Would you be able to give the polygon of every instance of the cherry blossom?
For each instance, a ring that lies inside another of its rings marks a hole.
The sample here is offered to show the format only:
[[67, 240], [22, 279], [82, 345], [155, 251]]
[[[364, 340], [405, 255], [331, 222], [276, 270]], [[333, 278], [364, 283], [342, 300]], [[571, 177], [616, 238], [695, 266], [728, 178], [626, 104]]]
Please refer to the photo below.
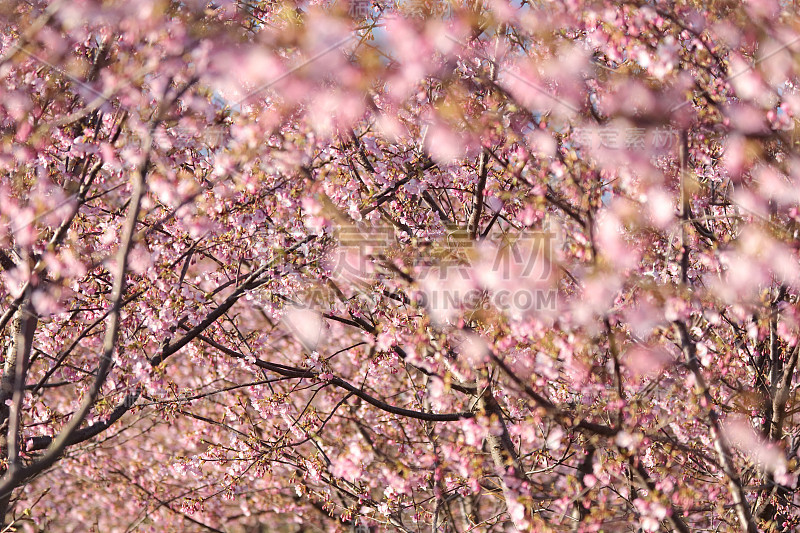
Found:
[[483, 531], [793, 531], [799, 525], [797, 392], [800, 199], [797, 192], [798, 16], [792, 2], [439, 1], [297, 2], [33, 0], [0, 8], [0, 167], [0, 509], [8, 531]]

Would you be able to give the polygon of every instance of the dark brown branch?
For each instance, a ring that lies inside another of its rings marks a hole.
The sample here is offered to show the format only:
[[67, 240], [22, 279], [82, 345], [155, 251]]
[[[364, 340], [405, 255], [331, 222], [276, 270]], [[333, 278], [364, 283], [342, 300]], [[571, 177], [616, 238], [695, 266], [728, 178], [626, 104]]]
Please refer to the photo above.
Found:
[[478, 179], [475, 187], [473, 205], [471, 216], [468, 225], [468, 231], [471, 238], [475, 239], [479, 231], [480, 219], [483, 211], [484, 201], [484, 194], [488, 173], [488, 161], [489, 157], [488, 150], [484, 149], [479, 157], [478, 170]]
[[[132, 189], [127, 216], [123, 228], [120, 247], [117, 256], [117, 268], [111, 298], [112, 306], [96, 377], [76, 412], [60, 433], [53, 441], [40, 459], [24, 467], [17, 467], [13, 464], [9, 464], [9, 469], [0, 481], [0, 495], [7, 495], [22, 482], [35, 476], [52, 466], [60, 457], [80, 427], [96, 400], [111, 368], [120, 324], [120, 313], [126, 282], [128, 256], [132, 247], [140, 206], [145, 193], [145, 178], [150, 165], [149, 150], [152, 143], [148, 140], [148, 151], [140, 169], [132, 175]], [[6, 505], [2, 506], [0, 516], [5, 516]]]
[[[106, 430], [119, 420], [136, 402], [140, 395], [139, 391], [127, 395], [125, 398], [104, 421], [93, 424], [75, 431], [67, 442], [67, 447], [84, 442], [93, 438]], [[27, 441], [26, 451], [30, 452], [42, 450], [48, 448], [52, 443], [55, 438], [48, 436], [37, 436]]]
[[[197, 337], [227, 312], [245, 294], [269, 281], [269, 277], [264, 277], [274, 263], [274, 261], [253, 271], [232, 293], [199, 324], [190, 330], [179, 340], [164, 347], [160, 353], [150, 359], [151, 366], [157, 366], [169, 357], [176, 353]], [[311, 236], [289, 248], [286, 253], [292, 252], [315, 237]]]
[[7, 447], [7, 455], [11, 470], [19, 467], [19, 454], [20, 448], [19, 439], [21, 430], [20, 426], [28, 367], [33, 341], [33, 337], [38, 323], [38, 318], [28, 297], [19, 312], [19, 326], [16, 332], [17, 338], [15, 342], [17, 350], [14, 366], [14, 383], [12, 400], [9, 412], [9, 417]]
[[172, 508], [169, 501], [166, 501], [159, 498], [154, 494], [138, 483], [134, 481], [120, 470], [114, 470], [112, 473], [119, 475], [125, 479], [134, 486], [142, 491], [157, 502], [158, 502], [159, 507], [164, 507], [168, 510], [182, 517], [188, 521], [205, 529], [214, 533], [224, 533], [223, 531], [208, 525], [195, 519], [188, 515]]
[[696, 388], [704, 403], [710, 425], [711, 435], [720, 465], [728, 480], [729, 487], [741, 526], [748, 533], [758, 533], [758, 529], [753, 519], [751, 510], [743, 489], [741, 481], [733, 463], [730, 444], [722, 429], [718, 414], [714, 408], [712, 398], [697, 359], [695, 342], [691, 339], [687, 326], [681, 321], [676, 321], [675, 324], [678, 331], [687, 366], [694, 376]]
[[[640, 480], [651, 494], [658, 494], [659, 492], [646, 469], [637, 458], [635, 459], [631, 457], [629, 460], [629, 464]], [[669, 505], [670, 511], [667, 518], [672, 525], [674, 529], [682, 533], [688, 533], [691, 531], [678, 514], [677, 510], [670, 504]]]
[[5, 251], [0, 249], [0, 267], [5, 271], [9, 271], [15, 268], [17, 266], [14, 262], [10, 257]]
[[[455, 421], [474, 417], [476, 413], [472, 412], [443, 413], [443, 414], [421, 412], [394, 406], [376, 398], [366, 393], [361, 389], [338, 377], [334, 377], [327, 382], [348, 391], [370, 404], [386, 412], [400, 416], [434, 422], [440, 422]], [[253, 363], [260, 368], [271, 371], [283, 376], [302, 379], [320, 379], [317, 372], [295, 368], [257, 359]], [[199, 333], [197, 338], [228, 355], [242, 359], [246, 359], [245, 355], [227, 347]]]
[[530, 397], [534, 400], [534, 402], [548, 414], [555, 417], [559, 422], [569, 429], [577, 429], [607, 437], [613, 437], [620, 433], [618, 429], [584, 420], [581, 420], [576, 423], [573, 422], [573, 417], [559, 408], [549, 400], [538, 393], [525, 383], [496, 355], [490, 352], [490, 356], [502, 371]]

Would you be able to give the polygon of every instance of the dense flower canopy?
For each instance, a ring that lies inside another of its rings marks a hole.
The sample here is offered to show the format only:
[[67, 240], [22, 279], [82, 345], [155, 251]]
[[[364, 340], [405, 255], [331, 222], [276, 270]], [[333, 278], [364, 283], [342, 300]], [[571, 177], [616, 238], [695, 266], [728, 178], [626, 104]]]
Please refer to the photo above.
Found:
[[0, 342], [0, 512], [7, 531], [620, 531], [792, 531], [800, 522], [797, 368], [800, 325], [800, 150], [795, 117], [800, 115], [800, 19], [794, 2], [774, 0], [727, 1], [347, 0], [301, 2], [205, 0], [0, 1]]

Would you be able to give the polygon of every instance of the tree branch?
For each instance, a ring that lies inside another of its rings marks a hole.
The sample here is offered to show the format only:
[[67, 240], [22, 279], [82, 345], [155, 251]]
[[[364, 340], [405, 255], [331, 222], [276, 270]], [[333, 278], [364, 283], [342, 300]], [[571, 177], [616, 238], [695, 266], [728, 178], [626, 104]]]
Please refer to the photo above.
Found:
[[[443, 413], [445, 414], [428, 413], [397, 407], [382, 401], [366, 393], [361, 389], [338, 377], [333, 377], [326, 382], [348, 391], [372, 405], [386, 412], [400, 416], [434, 422], [441, 422], [454, 421], [474, 417], [475, 413], [471, 412]], [[256, 359], [254, 364], [260, 368], [271, 371], [283, 376], [302, 379], [320, 379], [317, 372], [295, 368]], [[248, 359], [245, 355], [227, 347], [199, 333], [197, 338], [228, 355], [241, 359]]]
[[[95, 380], [85, 396], [76, 412], [60, 433], [51, 443], [41, 458], [27, 466], [18, 468], [12, 463], [4, 476], [0, 480], [0, 495], [8, 494], [22, 482], [51, 467], [59, 458], [80, 427], [96, 400], [111, 368], [119, 328], [121, 305], [126, 284], [127, 264], [128, 256], [133, 244], [133, 240], [142, 199], [145, 193], [145, 178], [149, 168], [152, 140], [149, 136], [146, 141], [147, 151], [141, 167], [132, 177], [132, 189], [128, 212], [123, 229], [120, 246], [117, 256], [117, 269], [111, 297], [111, 307], [101, 356]], [[5, 507], [0, 512], [0, 516], [5, 515]], [[150, 127], [151, 136], [156, 124]]]

